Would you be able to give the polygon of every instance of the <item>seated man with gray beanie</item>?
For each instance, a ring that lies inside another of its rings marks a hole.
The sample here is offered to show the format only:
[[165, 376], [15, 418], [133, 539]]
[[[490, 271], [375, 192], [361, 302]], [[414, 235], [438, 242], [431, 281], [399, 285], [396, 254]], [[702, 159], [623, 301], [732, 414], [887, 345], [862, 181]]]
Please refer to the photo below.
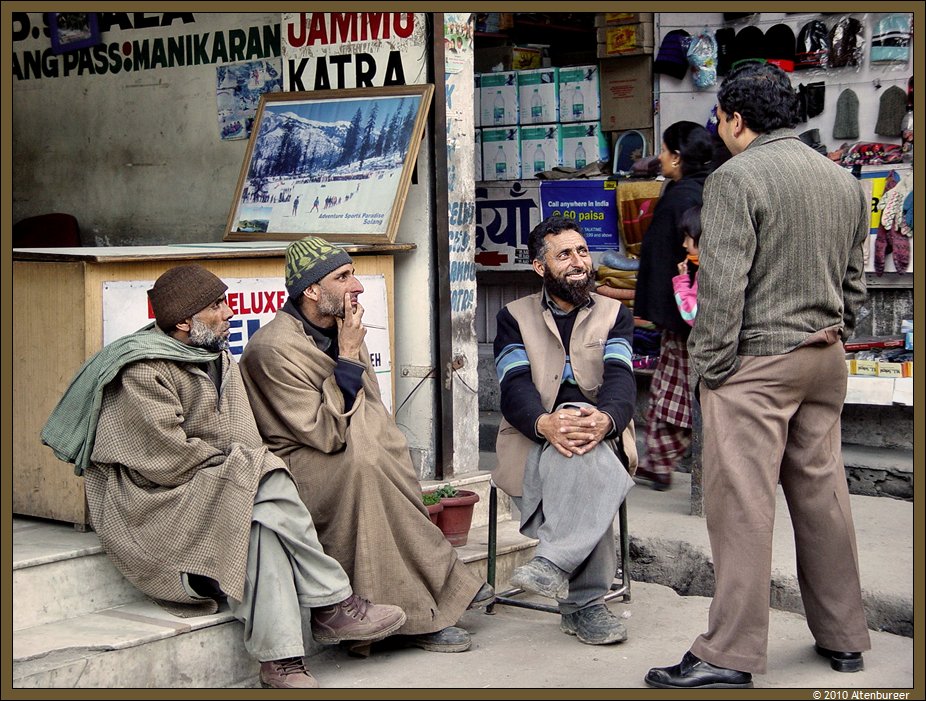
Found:
[[[471, 647], [469, 632], [455, 625], [467, 608], [487, 605], [494, 599], [493, 589], [470, 572], [437, 526], [429, 520], [405, 436], [381, 400], [378, 382], [364, 341], [363, 308], [358, 299], [363, 290], [348, 253], [317, 236], [290, 243], [286, 251], [285, 284], [290, 297], [274, 318], [250, 337], [239, 364], [259, 431], [271, 450], [284, 459], [292, 472], [302, 498], [316, 518], [319, 537], [327, 553], [343, 565], [357, 591], [364, 596], [400, 606], [408, 614], [399, 641], [434, 652], [461, 652]], [[353, 650], [360, 655], [370, 654], [368, 648]]]
[[268, 688], [316, 688], [319, 684], [304, 666], [303, 611], [310, 608], [312, 637], [323, 644], [380, 639], [400, 629], [407, 617], [398, 606], [375, 605], [355, 594], [343, 569], [319, 544], [312, 518], [301, 500], [285, 463], [262, 444], [237, 367], [228, 349], [231, 312], [224, 282], [199, 265], [182, 265], [162, 273], [147, 294], [157, 322], [109, 344], [83, 364], [41, 432], [43, 442], [84, 477], [91, 523], [108, 555], [129, 581], [176, 616], [214, 614], [225, 597], [234, 616], [244, 623], [244, 645], [260, 663], [260, 682]]

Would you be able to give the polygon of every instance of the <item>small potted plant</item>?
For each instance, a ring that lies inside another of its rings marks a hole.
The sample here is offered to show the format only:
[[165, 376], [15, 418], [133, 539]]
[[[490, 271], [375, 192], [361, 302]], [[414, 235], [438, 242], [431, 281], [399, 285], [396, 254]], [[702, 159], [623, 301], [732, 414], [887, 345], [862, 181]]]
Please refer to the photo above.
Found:
[[466, 544], [472, 520], [474, 506], [479, 500], [479, 494], [468, 490], [460, 490], [449, 484], [440, 487], [433, 492], [440, 499], [440, 503], [443, 507], [437, 517], [437, 524], [449, 542], [455, 546], [461, 546]]
[[422, 500], [428, 511], [429, 516], [432, 522], [437, 526], [439, 514], [444, 509], [440, 496], [433, 492], [424, 492], [422, 495]]

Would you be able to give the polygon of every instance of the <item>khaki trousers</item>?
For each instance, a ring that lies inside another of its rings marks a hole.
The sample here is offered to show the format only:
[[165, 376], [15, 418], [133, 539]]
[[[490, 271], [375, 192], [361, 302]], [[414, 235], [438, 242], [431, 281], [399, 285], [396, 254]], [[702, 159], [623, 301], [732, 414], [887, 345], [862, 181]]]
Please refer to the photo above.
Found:
[[706, 518], [715, 570], [715, 591], [709, 614], [708, 631], [697, 638], [690, 649], [695, 655], [714, 665], [754, 673], [766, 672], [772, 542], [777, 484], [782, 485], [794, 529], [798, 578], [806, 619], [814, 640], [825, 648], [841, 651], [866, 651], [871, 646], [862, 602], [855, 535], [841, 451], [841, 412], [847, 386], [843, 347], [838, 343], [827, 346], [805, 346], [780, 356], [742, 356], [740, 369], [715, 391], [702, 386], [701, 399], [703, 422], [703, 474]]
[[247, 564], [247, 575], [242, 602], [228, 598], [231, 613], [244, 624], [244, 644], [250, 655], [261, 662], [305, 655], [303, 620], [310, 621], [310, 609], [340, 602], [352, 595], [351, 586], [347, 576], [337, 561], [325, 554], [317, 536], [312, 518], [299, 496], [295, 484], [289, 474], [282, 470], [275, 470], [263, 476], [255, 496]]

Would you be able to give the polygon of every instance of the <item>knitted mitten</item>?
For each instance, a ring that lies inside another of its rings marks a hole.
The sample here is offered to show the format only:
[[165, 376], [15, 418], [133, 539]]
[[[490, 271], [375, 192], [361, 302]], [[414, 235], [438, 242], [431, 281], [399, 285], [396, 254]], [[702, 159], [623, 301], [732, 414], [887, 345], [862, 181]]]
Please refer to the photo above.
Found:
[[903, 273], [907, 271], [910, 257], [910, 239], [899, 229], [890, 230], [891, 245], [896, 272]]
[[885, 256], [891, 249], [890, 231], [879, 225], [876, 236], [875, 245], [875, 251], [874, 268], [877, 276], [882, 276], [884, 272], [885, 260]]

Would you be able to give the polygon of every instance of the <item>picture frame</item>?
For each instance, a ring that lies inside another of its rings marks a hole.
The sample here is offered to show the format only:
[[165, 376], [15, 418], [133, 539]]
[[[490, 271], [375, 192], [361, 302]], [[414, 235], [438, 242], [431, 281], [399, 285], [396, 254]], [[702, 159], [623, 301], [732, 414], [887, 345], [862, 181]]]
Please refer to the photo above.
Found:
[[61, 54], [83, 48], [94, 46], [101, 42], [97, 13], [91, 12], [51, 12], [47, 14], [53, 54]]
[[295, 240], [315, 234], [333, 242], [369, 244], [394, 242], [435, 87], [430, 84], [262, 94], [226, 226], [224, 241]]

